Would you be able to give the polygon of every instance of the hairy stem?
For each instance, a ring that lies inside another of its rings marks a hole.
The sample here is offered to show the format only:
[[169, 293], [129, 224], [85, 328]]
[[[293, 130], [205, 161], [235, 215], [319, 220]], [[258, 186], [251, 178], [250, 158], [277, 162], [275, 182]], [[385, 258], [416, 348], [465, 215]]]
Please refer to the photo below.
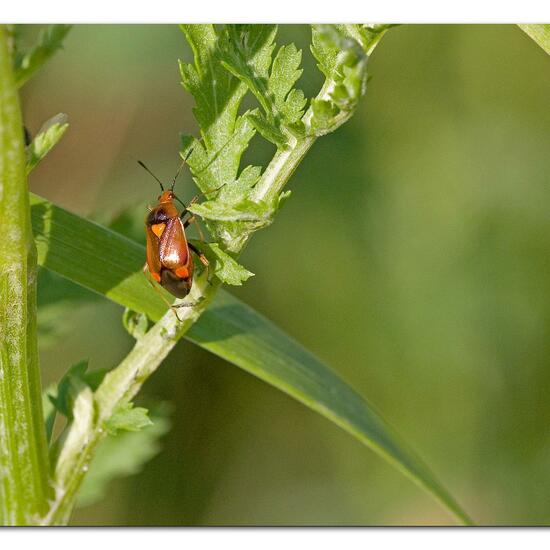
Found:
[[48, 492], [48, 458], [41, 397], [37, 347], [36, 320], [36, 250], [32, 234], [26, 170], [22, 119], [9, 50], [9, 35], [4, 25], [0, 25], [0, 236], [0, 348], [0, 519], [4, 525], [31, 525], [46, 511]]
[[[178, 308], [178, 319], [171, 309], [141, 338], [137, 341], [133, 349], [119, 365], [107, 374], [93, 396], [94, 410], [88, 416], [86, 412], [79, 417], [89, 417], [85, 423], [74, 421], [56, 466], [56, 495], [48, 513], [42, 520], [43, 525], [63, 525], [68, 523], [78, 492], [98, 444], [105, 436], [105, 424], [119, 406], [129, 402], [138, 392], [143, 384], [155, 371], [164, 359], [211, 302], [220, 284], [212, 284], [208, 282], [205, 273], [195, 281], [188, 301], [199, 302], [196, 306]], [[83, 387], [82, 394], [88, 390]]]

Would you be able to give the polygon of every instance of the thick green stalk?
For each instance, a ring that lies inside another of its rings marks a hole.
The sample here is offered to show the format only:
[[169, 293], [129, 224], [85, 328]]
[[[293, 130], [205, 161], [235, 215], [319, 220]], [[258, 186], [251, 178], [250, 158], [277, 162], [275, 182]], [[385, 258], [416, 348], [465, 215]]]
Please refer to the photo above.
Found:
[[0, 519], [4, 525], [27, 525], [35, 523], [47, 508], [48, 486], [48, 456], [42, 410], [37, 348], [36, 319], [36, 250], [32, 234], [26, 170], [22, 119], [8, 45], [8, 34], [5, 26], [0, 25], [0, 283]]

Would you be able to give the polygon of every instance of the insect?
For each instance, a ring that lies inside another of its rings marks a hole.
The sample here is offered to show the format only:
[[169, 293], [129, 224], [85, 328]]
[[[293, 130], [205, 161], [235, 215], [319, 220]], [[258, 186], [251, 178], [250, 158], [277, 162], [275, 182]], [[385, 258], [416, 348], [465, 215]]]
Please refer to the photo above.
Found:
[[[142, 167], [159, 183], [161, 190], [157, 205], [149, 208], [149, 212], [145, 220], [146, 236], [146, 263], [143, 269], [145, 274], [150, 276], [148, 281], [156, 288], [152, 280], [159, 284], [174, 296], [181, 299], [188, 295], [192, 287], [194, 266], [191, 251], [195, 253], [206, 268], [209, 264], [207, 259], [193, 244], [189, 243], [186, 237], [185, 230], [195, 219], [186, 206], [174, 193], [174, 187], [179, 174], [185, 163], [184, 159], [173, 179], [169, 189], [165, 189], [161, 181], [139, 160], [138, 164]], [[193, 303], [175, 305], [167, 304], [172, 308], [193, 306]], [[180, 213], [174, 203], [175, 199], [182, 204], [183, 209]], [[200, 196], [196, 196], [191, 202], [195, 202]]]

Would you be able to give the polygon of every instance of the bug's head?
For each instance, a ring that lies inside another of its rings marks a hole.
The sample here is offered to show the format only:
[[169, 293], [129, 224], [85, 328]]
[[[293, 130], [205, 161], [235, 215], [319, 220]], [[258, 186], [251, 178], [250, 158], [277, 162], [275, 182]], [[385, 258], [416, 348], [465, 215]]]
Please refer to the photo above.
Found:
[[159, 203], [168, 203], [173, 201], [175, 197], [175, 195], [172, 190], [164, 190], [158, 198]]

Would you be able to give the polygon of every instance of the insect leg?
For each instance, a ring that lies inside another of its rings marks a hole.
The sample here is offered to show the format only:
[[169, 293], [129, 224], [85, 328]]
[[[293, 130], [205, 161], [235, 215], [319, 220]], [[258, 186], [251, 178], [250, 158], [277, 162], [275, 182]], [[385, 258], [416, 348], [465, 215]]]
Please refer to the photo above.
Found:
[[197, 202], [201, 195], [197, 195], [192, 198], [190, 202], [186, 205], [179, 199], [176, 199], [182, 204], [183, 208], [181, 214], [180, 212], [180, 217], [182, 220], [185, 215], [192, 214], [188, 209], [189, 206], [191, 206]]
[[144, 264], [143, 271], [148, 281], [152, 287], [159, 295], [163, 301], [172, 311], [176, 317], [179, 322], [183, 321], [177, 314], [176, 308], [181, 306], [175, 306], [168, 301], [157, 286], [152, 278], [149, 268], [147, 263]]
[[[202, 300], [202, 299], [194, 302], [183, 303], [181, 304], [176, 304], [171, 306], [172, 310], [174, 310], [178, 308], [187, 307], [194, 307], [198, 305]], [[183, 320], [178, 317], [178, 319], [181, 323]]]
[[191, 217], [184, 221], [183, 224], [185, 229], [191, 224], [196, 222], [196, 218], [195, 216], [191, 216]]
[[200, 241], [204, 243], [205, 241], [204, 235], [200, 225], [197, 220], [196, 216], [193, 215], [188, 219], [184, 222], [183, 221], [184, 228], [186, 228], [190, 225], [194, 223], [196, 223], [196, 227], [199, 234]]
[[209, 262], [205, 255], [204, 254], [200, 252], [200, 250], [196, 248], [193, 244], [189, 243], [188, 242], [188, 247], [196, 254], [201, 262], [205, 267], [209, 267]]
[[208, 284], [211, 284], [210, 273], [210, 264], [208, 260], [204, 254], [200, 252], [200, 250], [195, 247], [192, 243], [188, 243], [188, 245], [189, 249], [193, 251], [198, 257], [202, 264], [206, 267], [207, 273], [206, 275]]

